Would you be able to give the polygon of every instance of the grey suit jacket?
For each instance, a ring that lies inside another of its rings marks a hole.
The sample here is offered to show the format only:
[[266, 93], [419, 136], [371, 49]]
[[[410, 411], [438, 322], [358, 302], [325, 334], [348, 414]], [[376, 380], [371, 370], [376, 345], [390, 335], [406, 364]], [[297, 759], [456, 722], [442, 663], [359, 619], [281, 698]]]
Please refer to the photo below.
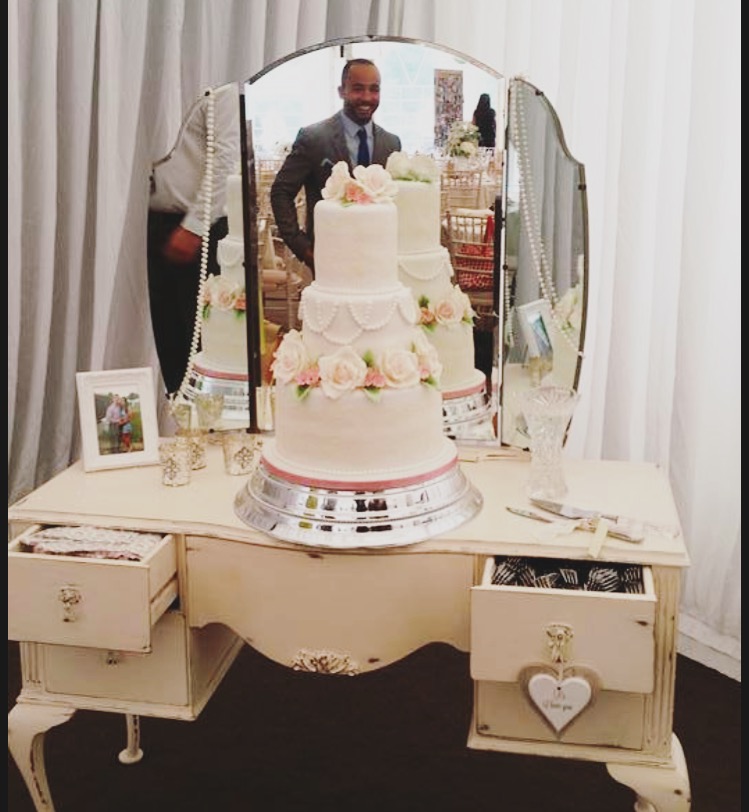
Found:
[[[322, 196], [321, 192], [335, 164], [344, 160], [352, 169], [345, 138], [342, 119], [343, 114], [341, 110], [334, 116], [300, 130], [289, 154], [278, 172], [271, 188], [270, 197], [273, 213], [280, 236], [298, 258], [303, 260], [307, 251], [313, 244], [313, 209]], [[384, 165], [392, 152], [402, 150], [399, 137], [374, 124], [373, 133], [373, 148], [372, 163]], [[306, 197], [306, 223], [305, 230], [300, 229], [294, 201], [299, 191], [303, 186]]]

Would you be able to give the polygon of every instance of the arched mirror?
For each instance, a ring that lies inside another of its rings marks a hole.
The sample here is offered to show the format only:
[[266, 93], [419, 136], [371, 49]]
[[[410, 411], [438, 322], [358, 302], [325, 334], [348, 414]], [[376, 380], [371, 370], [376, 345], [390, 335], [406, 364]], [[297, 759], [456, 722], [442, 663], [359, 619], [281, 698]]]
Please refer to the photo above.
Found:
[[525, 424], [518, 406], [517, 395], [522, 391], [543, 382], [577, 389], [585, 335], [588, 264], [587, 202], [584, 166], [570, 155], [558, 117], [542, 91], [523, 79], [514, 79], [509, 83], [507, 134], [504, 278], [502, 441], [508, 445], [527, 447]]
[[[181, 394], [189, 399], [219, 391], [224, 397], [222, 424], [256, 425], [260, 430], [272, 430], [272, 388], [266, 385], [274, 347], [285, 331], [300, 327], [300, 294], [313, 279], [313, 271], [295, 255], [279, 233], [270, 202], [270, 188], [300, 128], [334, 115], [342, 106], [338, 91], [342, 67], [349, 58], [373, 59], [382, 75], [381, 102], [375, 116], [376, 124], [399, 135], [404, 155], [431, 155], [438, 169], [441, 189], [439, 220], [440, 243], [448, 251], [455, 282], [470, 300], [473, 312], [472, 349], [468, 372], [477, 371], [485, 383], [480, 392], [458, 389], [456, 399], [445, 399], [445, 433], [461, 442], [528, 446], [515, 401], [518, 391], [543, 381], [577, 386], [584, 335], [587, 278], [587, 210], [583, 167], [569, 155], [556, 113], [543, 94], [523, 79], [507, 82], [499, 74], [467, 57], [424, 43], [382, 36], [339, 40], [303, 50], [265, 68], [239, 88], [239, 126], [242, 161], [227, 178], [214, 177], [214, 190], [229, 209], [228, 234], [218, 264], [224, 279], [209, 281], [202, 291], [196, 323], [201, 333]], [[470, 123], [480, 95], [486, 94], [497, 116], [495, 148], [480, 150], [472, 139]], [[304, 224], [306, 203], [303, 193], [297, 199], [299, 222]], [[205, 361], [206, 343], [218, 342], [218, 359], [208, 346], [208, 366]], [[256, 324], [245, 316], [257, 297]], [[248, 255], [245, 285], [238, 265]]]

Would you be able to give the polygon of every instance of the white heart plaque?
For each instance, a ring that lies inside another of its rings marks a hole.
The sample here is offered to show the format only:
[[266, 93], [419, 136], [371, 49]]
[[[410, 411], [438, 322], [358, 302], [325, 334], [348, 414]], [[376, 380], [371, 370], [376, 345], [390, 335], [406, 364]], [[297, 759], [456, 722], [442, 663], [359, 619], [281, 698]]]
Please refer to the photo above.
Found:
[[529, 678], [527, 685], [529, 696], [541, 713], [557, 733], [561, 732], [571, 721], [581, 713], [590, 702], [592, 697], [592, 688], [587, 679], [579, 676], [568, 677], [560, 680], [547, 673], [538, 673]]

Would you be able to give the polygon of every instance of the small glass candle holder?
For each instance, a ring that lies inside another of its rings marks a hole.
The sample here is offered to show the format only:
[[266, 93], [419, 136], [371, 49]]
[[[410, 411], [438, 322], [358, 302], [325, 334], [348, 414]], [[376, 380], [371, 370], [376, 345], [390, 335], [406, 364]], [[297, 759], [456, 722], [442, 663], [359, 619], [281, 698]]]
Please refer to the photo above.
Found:
[[262, 448], [262, 438], [255, 434], [251, 434], [243, 429], [238, 429], [221, 432], [223, 445], [224, 464], [226, 473], [232, 475], [245, 475], [251, 473], [260, 455]]
[[172, 402], [169, 408], [170, 413], [175, 421], [179, 430], [188, 430], [191, 428], [192, 420], [192, 405], [189, 403], [180, 403]]
[[192, 470], [200, 469], [205, 467], [207, 463], [206, 458], [206, 435], [204, 431], [200, 429], [190, 429], [184, 430], [180, 429], [177, 436], [187, 442], [190, 453], [190, 464]]
[[189, 444], [185, 438], [177, 437], [160, 443], [159, 451], [162, 474], [162, 484], [169, 486], [181, 486], [189, 483], [191, 476], [191, 453]]
[[197, 416], [198, 426], [202, 429], [209, 431], [215, 430], [222, 416], [224, 407], [224, 393], [205, 392], [196, 394], [194, 400]]

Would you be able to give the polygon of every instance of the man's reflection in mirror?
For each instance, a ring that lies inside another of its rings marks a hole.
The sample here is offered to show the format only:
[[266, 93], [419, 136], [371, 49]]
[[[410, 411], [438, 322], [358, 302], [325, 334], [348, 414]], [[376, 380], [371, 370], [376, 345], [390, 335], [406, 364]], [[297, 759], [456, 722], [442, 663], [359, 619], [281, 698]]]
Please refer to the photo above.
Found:
[[[149, 210], [147, 257], [150, 306], [156, 348], [167, 394], [179, 391], [188, 365], [195, 326], [200, 275], [202, 239], [204, 225], [206, 150], [208, 128], [209, 100], [207, 94], [197, 101], [188, 114], [172, 151], [152, 166]], [[233, 84], [214, 90], [214, 150], [210, 215], [211, 223], [207, 272], [212, 275], [220, 272], [216, 257], [216, 244], [228, 231], [226, 213], [226, 176], [237, 168], [240, 159], [239, 142], [239, 106], [237, 86]]]
[[[400, 138], [375, 124], [372, 118], [379, 105], [381, 83], [380, 72], [374, 63], [367, 59], [352, 59], [347, 62], [343, 69], [338, 93], [343, 102], [342, 110], [325, 120], [300, 129], [290, 152], [276, 176], [271, 189], [270, 198], [274, 217], [280, 236], [293, 253], [314, 272], [313, 241], [313, 209], [322, 196], [322, 190], [336, 162], [346, 161], [351, 169], [357, 165], [380, 164], [384, 166], [390, 153], [401, 150]], [[295, 198], [303, 187], [306, 199], [305, 230], [300, 227]]]

